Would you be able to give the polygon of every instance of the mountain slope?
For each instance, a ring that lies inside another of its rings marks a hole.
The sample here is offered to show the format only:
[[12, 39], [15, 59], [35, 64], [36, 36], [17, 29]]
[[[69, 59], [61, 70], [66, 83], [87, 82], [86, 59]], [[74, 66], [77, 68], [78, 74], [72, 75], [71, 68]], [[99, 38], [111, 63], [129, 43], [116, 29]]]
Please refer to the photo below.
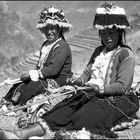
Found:
[[[39, 14], [43, 6], [47, 7], [51, 5], [63, 10], [67, 18], [73, 26], [71, 32], [65, 35], [67, 40], [82, 31], [85, 32], [85, 30], [92, 27], [93, 20], [95, 13], [97, 7], [104, 3], [104, 1], [0, 1], [0, 33], [1, 31], [0, 38], [0, 75], [4, 70], [13, 66], [20, 61], [24, 60], [28, 56], [33, 55], [40, 47], [43, 41], [43, 39], [40, 32], [36, 29], [36, 25], [39, 19]], [[139, 38], [140, 34], [138, 33], [140, 28], [140, 1], [112, 1], [112, 3], [118, 4], [123, 7], [124, 7], [128, 16], [128, 20], [130, 21], [133, 31], [134, 32], [129, 32], [129, 38], [128, 42], [131, 47], [132, 45], [135, 50], [139, 55], [139, 43], [140, 45]], [[77, 59], [79, 56], [75, 55], [73, 56]], [[88, 47], [85, 43], [84, 46], [88, 49]], [[70, 43], [74, 43], [78, 40], [74, 40], [76, 41]], [[84, 58], [85, 60], [88, 58]]]

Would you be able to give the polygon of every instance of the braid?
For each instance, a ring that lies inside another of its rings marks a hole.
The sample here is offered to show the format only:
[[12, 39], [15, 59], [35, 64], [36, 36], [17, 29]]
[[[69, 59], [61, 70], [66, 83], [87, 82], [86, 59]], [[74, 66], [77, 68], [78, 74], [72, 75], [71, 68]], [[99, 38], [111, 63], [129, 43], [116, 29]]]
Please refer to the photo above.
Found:
[[[128, 49], [133, 50], [128, 46], [126, 44], [126, 33], [124, 29], [119, 29], [121, 33], [118, 43], [118, 45], [120, 45], [121, 47], [130, 48]], [[123, 40], [124, 38], [124, 42]]]

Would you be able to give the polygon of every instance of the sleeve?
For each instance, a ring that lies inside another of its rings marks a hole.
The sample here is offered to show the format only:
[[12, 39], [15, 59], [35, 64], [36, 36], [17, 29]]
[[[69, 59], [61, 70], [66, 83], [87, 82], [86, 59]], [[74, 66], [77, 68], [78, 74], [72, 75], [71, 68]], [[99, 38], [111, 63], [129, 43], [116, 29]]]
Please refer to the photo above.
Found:
[[64, 64], [68, 54], [68, 46], [65, 46], [69, 44], [64, 43], [66, 44], [62, 43], [64, 44], [60, 44], [58, 45], [57, 43], [57, 46], [53, 48], [52, 53], [52, 58], [50, 63], [48, 64], [50, 65], [45, 65], [43, 69], [41, 70], [42, 76], [42, 77], [47, 78], [52, 78], [56, 76], [57, 74], [58, 76], [58, 74], [62, 68]]
[[135, 61], [133, 53], [130, 51], [123, 51], [120, 56], [120, 61], [121, 61], [119, 65], [118, 72], [116, 79], [116, 82], [111, 84], [105, 85], [104, 90], [104, 94], [115, 95], [121, 95], [125, 93], [130, 86], [131, 88], [131, 86], [133, 79], [134, 71]]
[[87, 65], [84, 71], [79, 78], [82, 80], [82, 84], [84, 85], [90, 78], [91, 77], [92, 69], [91, 71], [92, 64], [88, 64], [90, 65]]

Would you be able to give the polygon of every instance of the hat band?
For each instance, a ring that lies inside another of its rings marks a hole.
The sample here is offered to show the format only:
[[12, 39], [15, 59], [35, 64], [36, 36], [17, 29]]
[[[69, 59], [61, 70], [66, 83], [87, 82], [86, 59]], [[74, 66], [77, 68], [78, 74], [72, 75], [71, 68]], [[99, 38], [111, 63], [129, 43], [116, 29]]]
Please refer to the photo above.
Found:
[[58, 25], [59, 27], [66, 28], [70, 28], [73, 26], [69, 23], [67, 22], [69, 21], [59, 21], [56, 19], [49, 19], [49, 18], [44, 22], [38, 22], [37, 26], [35, 27], [40, 28], [41, 28], [45, 27], [50, 24], [53, 25]]
[[[56, 16], [55, 12], [53, 16], [48, 14], [48, 15], [41, 18], [40, 21], [40, 22], [44, 22], [48, 19], [54, 19], [52, 20], [58, 19], [56, 20], [65, 22], [67, 21], [66, 18], [63, 17], [63, 19], [61, 15], [61, 17], [57, 15]], [[51, 14], [52, 14], [52, 13], [51, 12]]]
[[96, 14], [95, 17], [93, 24], [94, 27], [95, 25], [95, 28], [99, 29], [103, 29], [108, 27], [111, 28], [113, 27], [113, 25], [117, 27], [118, 28], [123, 29], [130, 28], [129, 22], [128, 21], [125, 15], [108, 14]]

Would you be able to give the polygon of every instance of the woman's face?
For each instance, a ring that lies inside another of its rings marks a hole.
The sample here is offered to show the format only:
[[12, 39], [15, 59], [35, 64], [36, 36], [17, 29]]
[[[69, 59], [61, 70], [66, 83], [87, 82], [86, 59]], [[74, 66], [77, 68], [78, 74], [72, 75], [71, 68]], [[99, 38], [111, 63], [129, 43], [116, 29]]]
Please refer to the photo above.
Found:
[[59, 36], [60, 30], [60, 28], [56, 25], [47, 25], [44, 30], [45, 31], [43, 31], [48, 41], [51, 43], [57, 40]]
[[100, 32], [101, 39], [104, 44], [106, 47], [106, 49], [111, 50], [116, 47], [119, 39], [120, 33], [120, 31], [114, 27], [113, 28], [109, 29], [111, 28], [107, 28], [103, 30], [98, 31]]

